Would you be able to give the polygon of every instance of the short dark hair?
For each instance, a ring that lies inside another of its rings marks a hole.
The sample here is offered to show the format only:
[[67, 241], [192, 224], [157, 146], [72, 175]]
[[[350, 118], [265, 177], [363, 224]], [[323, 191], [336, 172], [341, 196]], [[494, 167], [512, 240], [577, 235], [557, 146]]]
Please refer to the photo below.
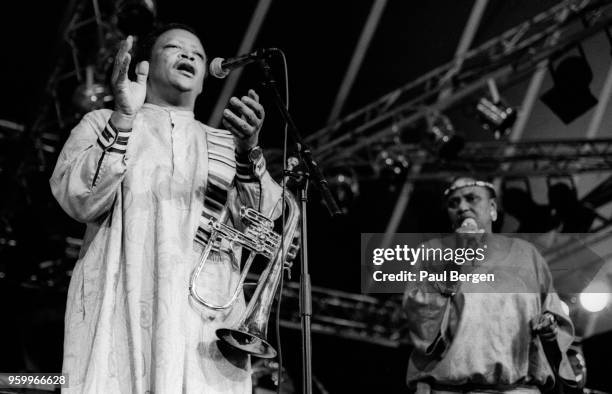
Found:
[[142, 61], [150, 61], [152, 56], [152, 50], [157, 40], [161, 35], [170, 30], [178, 29], [187, 31], [199, 38], [197, 32], [190, 26], [180, 23], [168, 23], [166, 24], [158, 25], [138, 43], [134, 58], [136, 60], [132, 63], [136, 64]]

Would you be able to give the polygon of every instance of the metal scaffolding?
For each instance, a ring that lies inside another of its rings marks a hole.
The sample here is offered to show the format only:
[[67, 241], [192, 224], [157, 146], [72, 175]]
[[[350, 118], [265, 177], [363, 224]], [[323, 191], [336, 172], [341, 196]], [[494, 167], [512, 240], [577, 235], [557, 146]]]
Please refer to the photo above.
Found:
[[[120, 41], [127, 35], [134, 32], [123, 33], [120, 27], [122, 23], [122, 7], [130, 4], [124, 0], [72, 0], [66, 9], [55, 49], [55, 64], [48, 78], [33, 121], [28, 127], [28, 131], [39, 152], [39, 157], [44, 167], [45, 156], [49, 155], [53, 157], [57, 153], [68, 133], [67, 129], [74, 125], [85, 113], [95, 109], [107, 107], [112, 103], [113, 97], [108, 82], [113, 65], [114, 57]], [[142, 3], [152, 19], [155, 15], [155, 4], [150, 0]]]
[[[470, 97], [482, 92], [491, 80], [501, 87], [507, 86], [529, 77], [542, 61], [561, 54], [582, 41], [607, 28], [612, 22], [612, 17], [605, 14], [609, 11], [611, 0], [601, 1], [565, 1], [454, 59], [446, 64], [399, 88], [309, 136], [306, 141], [313, 146], [313, 152], [320, 162], [327, 167], [342, 166], [359, 155], [366, 161], [372, 156], [373, 145], [381, 150], [396, 144], [398, 135], [413, 132], [411, 128], [431, 114], [442, 112], [460, 104]], [[586, 27], [578, 31], [572, 27], [573, 21], [587, 21]], [[450, 89], [453, 93], [440, 95]]]

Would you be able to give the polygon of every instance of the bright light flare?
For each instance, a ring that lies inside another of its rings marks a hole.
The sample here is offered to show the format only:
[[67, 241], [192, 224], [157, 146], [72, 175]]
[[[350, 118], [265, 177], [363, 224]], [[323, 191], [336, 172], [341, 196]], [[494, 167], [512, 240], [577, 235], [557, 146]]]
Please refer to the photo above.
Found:
[[581, 304], [584, 309], [590, 312], [598, 312], [604, 309], [608, 304], [610, 297], [610, 293], [580, 293], [579, 299]]

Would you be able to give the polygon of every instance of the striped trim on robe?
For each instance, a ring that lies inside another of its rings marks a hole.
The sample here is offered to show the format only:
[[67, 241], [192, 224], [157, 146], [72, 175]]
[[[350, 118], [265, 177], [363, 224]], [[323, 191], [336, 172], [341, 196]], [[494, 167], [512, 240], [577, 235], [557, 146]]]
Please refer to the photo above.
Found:
[[229, 132], [215, 129], [208, 129], [207, 134], [208, 156], [208, 182], [204, 200], [204, 208], [200, 218], [200, 223], [196, 233], [195, 241], [203, 245], [207, 244], [211, 233], [210, 222], [211, 217], [218, 220], [226, 204], [228, 191], [236, 173], [235, 155], [234, 148], [233, 137]]

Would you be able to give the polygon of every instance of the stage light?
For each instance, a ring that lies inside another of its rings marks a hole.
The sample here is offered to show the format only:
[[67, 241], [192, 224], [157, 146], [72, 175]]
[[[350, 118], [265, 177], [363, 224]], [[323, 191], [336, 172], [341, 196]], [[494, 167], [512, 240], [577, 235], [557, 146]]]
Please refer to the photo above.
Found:
[[348, 213], [349, 207], [355, 199], [359, 196], [360, 192], [359, 183], [355, 171], [350, 168], [337, 168], [329, 171], [328, 184], [342, 210], [345, 214]]
[[374, 170], [379, 177], [386, 178], [401, 178], [407, 171], [410, 166], [410, 161], [403, 154], [395, 152], [392, 150], [384, 149], [377, 154], [374, 164], [373, 163]]
[[86, 113], [95, 110], [104, 108], [107, 104], [113, 100], [113, 96], [110, 88], [102, 83], [95, 82], [93, 65], [86, 68], [86, 81], [77, 87], [73, 95], [73, 102], [80, 113]]
[[550, 67], [550, 72], [553, 78], [554, 84], [553, 88], [546, 92], [541, 97], [541, 101], [556, 115], [566, 124], [571, 122], [588, 111], [591, 108], [596, 105], [598, 101], [591, 92], [589, 86], [593, 78], [593, 74], [584, 54], [581, 50], [579, 56], [569, 56], [562, 60], [556, 68]]
[[517, 118], [517, 113], [515, 109], [504, 104], [494, 79], [489, 79], [487, 82], [489, 90], [489, 96], [482, 97], [477, 104], [476, 110], [483, 125], [483, 128], [494, 133], [495, 140], [510, 133], [513, 126]]
[[609, 293], [581, 293], [579, 297], [582, 307], [586, 310], [590, 312], [598, 312], [604, 309], [607, 305], [609, 301], [610, 295]]
[[132, 35], [141, 36], [146, 34], [152, 30], [156, 19], [157, 9], [154, 0], [124, 0], [119, 3], [116, 14], [117, 16], [117, 27], [126, 35]]
[[380, 151], [379, 151], [374, 160], [371, 164], [376, 178], [384, 180], [386, 187], [389, 192], [393, 192], [397, 190], [398, 185], [404, 181], [411, 165], [411, 163], [405, 155], [392, 147], [388, 147]]
[[517, 118], [517, 113], [515, 109], [507, 106], [500, 101], [494, 102], [486, 97], [482, 97], [479, 101], [476, 108], [484, 128], [494, 133], [495, 139], [499, 139], [503, 136], [509, 134]]
[[427, 122], [428, 126], [423, 143], [427, 148], [435, 153], [442, 158], [447, 159], [455, 158], [464, 145], [464, 139], [457, 134], [449, 118], [443, 114], [437, 113], [433, 113], [427, 116]]

